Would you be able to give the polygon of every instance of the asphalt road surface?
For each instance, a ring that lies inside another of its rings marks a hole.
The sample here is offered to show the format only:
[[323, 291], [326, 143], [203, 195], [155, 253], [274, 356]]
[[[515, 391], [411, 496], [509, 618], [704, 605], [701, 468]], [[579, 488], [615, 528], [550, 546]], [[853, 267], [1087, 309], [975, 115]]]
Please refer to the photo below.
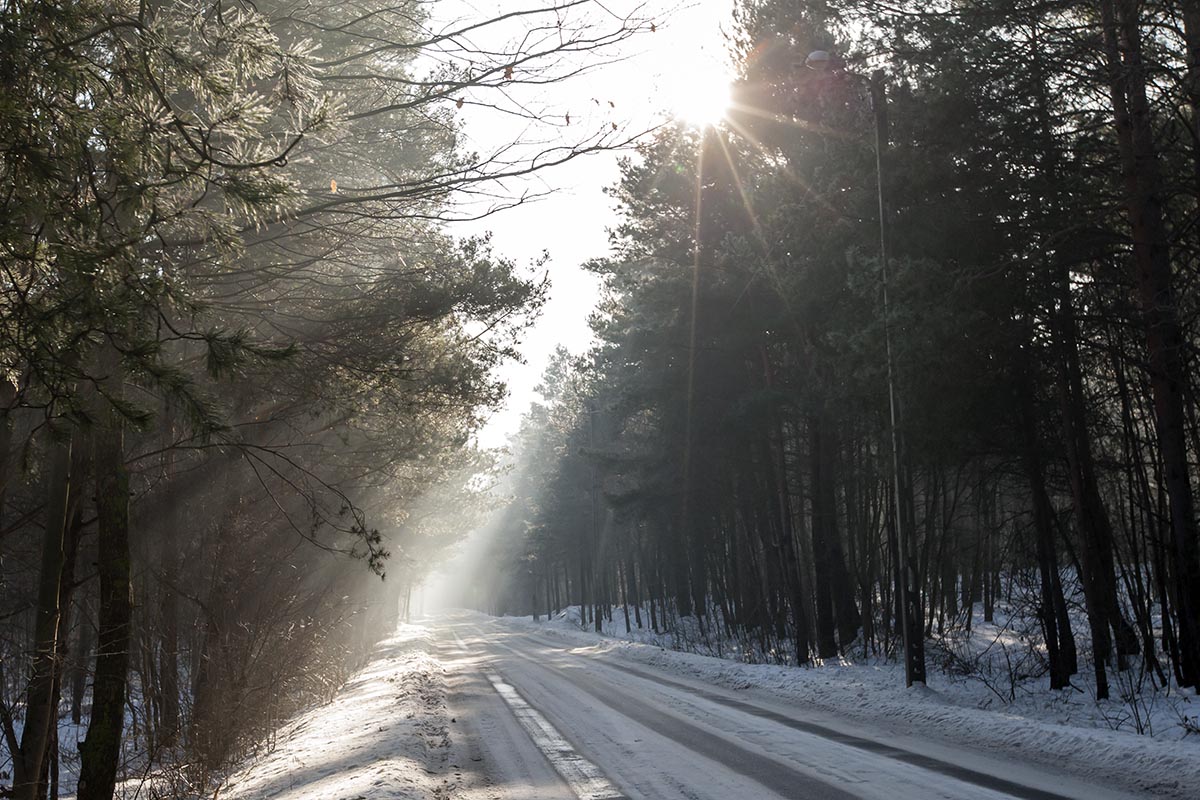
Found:
[[688, 798], [694, 800], [744, 800], [873, 798], [879, 800], [929, 800], [937, 798], [1060, 800], [1067, 797], [1094, 800], [1135, 796], [976, 751], [863, 729], [761, 692], [727, 690], [642, 665], [634, 665], [473, 616], [448, 614], [427, 622], [437, 631], [439, 656], [447, 671], [455, 757], [463, 771], [460, 797], [484, 800], [594, 800]]

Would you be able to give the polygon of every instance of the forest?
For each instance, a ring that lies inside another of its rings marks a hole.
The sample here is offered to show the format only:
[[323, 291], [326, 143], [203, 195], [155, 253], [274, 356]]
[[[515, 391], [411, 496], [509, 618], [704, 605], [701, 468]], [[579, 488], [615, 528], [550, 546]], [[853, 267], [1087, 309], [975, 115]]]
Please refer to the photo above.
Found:
[[[226, 765], [263, 745], [293, 711], [330, 697], [395, 623], [411, 585], [489, 502], [479, 479], [493, 468], [471, 439], [505, 391], [494, 373], [542, 302], [547, 286], [540, 271], [495, 254], [486, 238], [455, 235], [450, 224], [521, 202], [496, 193], [496, 183], [623, 143], [628, 135], [617, 123], [569, 129], [516, 101], [523, 87], [562, 81], [638, 30], [640, 20], [596, 17], [584, 1], [514, 4], [503, 14], [433, 19], [423, 0], [333, 2], [158, 0], [12, 1], [0, 3], [0, 652], [0, 796], [29, 800], [73, 791], [80, 800], [113, 797], [123, 780], [156, 772], [142, 796], [205, 797]], [[475, 153], [461, 141], [461, 116], [483, 106], [560, 133]]]
[[551, 616], [578, 605], [582, 625], [684, 633], [736, 649], [738, 658], [804, 665], [844, 658], [902, 660], [910, 685], [937, 670], [962, 669], [945, 643], [1005, 602], [1037, 621], [1024, 640], [1029, 674], [1049, 679], [1050, 689], [1085, 688], [1096, 698], [1200, 686], [1200, 551], [1194, 498], [1200, 449], [1196, 372], [1200, 186], [1200, 4], [1186, 0], [954, 0], [919, 2], [749, 0], [739, 3], [728, 37], [739, 75], [727, 119], [713, 127], [667, 126], [641, 144], [610, 193], [621, 215], [611, 234], [614, 252], [587, 265], [604, 283], [591, 323], [597, 344], [585, 354], [558, 353], [513, 443], [508, 504], [487, 526], [487, 552], [464, 600], [489, 613]]
[[[499, 616], [577, 616], [583, 627], [693, 636], [742, 660], [813, 668], [843, 660], [902, 665], [907, 686], [970, 669], [951, 645], [978, 624], [1025, 617], [1019, 677], [1103, 699], [1200, 691], [1200, 547], [1195, 498], [1200, 476], [1200, 0], [737, 0], [723, 30], [736, 75], [726, 116], [710, 126], [677, 119], [644, 131], [611, 102], [581, 94], [564, 114], [536, 95], [613, 62], [671, 20], [590, 0], [521, 0], [441, 17], [450, 0], [0, 0], [0, 798], [214, 798], [230, 766], [270, 749], [283, 722], [336, 695], [414, 608], [414, 592], [467, 540], [479, 556], [455, 574], [458, 604]], [[479, 447], [478, 432], [507, 402], [499, 369], [516, 359], [553, 287], [544, 262], [522, 263], [455, 225], [492, 219], [532, 199], [519, 182], [595, 153], [621, 153], [609, 249], [584, 265], [601, 287], [586, 350], [558, 349], [506, 452]], [[483, 113], [515, 123], [513, 138], [490, 148], [465, 135], [466, 120]]]

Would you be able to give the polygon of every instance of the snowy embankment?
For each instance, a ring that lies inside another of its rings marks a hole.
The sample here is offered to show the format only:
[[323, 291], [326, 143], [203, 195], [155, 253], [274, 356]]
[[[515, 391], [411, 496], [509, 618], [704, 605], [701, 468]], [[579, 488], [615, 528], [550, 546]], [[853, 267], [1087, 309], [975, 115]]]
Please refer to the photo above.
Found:
[[[992, 691], [978, 682], [942, 675], [931, 669], [928, 687], [904, 688], [903, 666], [884, 664], [827, 663], [816, 668], [741, 663], [721, 658], [675, 651], [643, 640], [653, 635], [637, 629], [626, 635], [621, 624], [603, 635], [580, 629], [577, 609], [570, 609], [549, 621], [534, 622], [531, 617], [489, 619], [513, 629], [540, 634], [577, 648], [588, 648], [598, 656], [625, 659], [729, 689], [757, 692], [816, 709], [883, 734], [969, 747], [1017, 763], [1038, 763], [1153, 796], [1200, 797], [1200, 739], [1177, 724], [1172, 736], [1142, 736], [1130, 731], [1099, 728], [1120, 708], [1120, 700], [1106, 708], [1081, 691], [1019, 693], [1015, 701], [1000, 705]], [[1157, 712], [1162, 718], [1200, 713], [1200, 700], [1188, 695], [1176, 695]]]
[[422, 626], [402, 624], [393, 637], [380, 645], [371, 663], [353, 678], [331, 703], [310, 710], [281, 729], [275, 737], [277, 745], [270, 754], [247, 764], [233, 774], [219, 793], [221, 800], [324, 800], [331, 798], [361, 798], [365, 800], [422, 800], [454, 797], [457, 776], [450, 757], [451, 749], [443, 667], [434, 655], [430, 630]]

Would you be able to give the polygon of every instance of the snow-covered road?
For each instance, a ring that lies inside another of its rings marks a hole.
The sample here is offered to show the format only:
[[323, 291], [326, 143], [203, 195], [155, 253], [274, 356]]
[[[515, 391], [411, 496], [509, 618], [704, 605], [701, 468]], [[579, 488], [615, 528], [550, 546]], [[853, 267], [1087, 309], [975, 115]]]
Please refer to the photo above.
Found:
[[[1038, 740], [986, 753], [971, 736], [958, 743], [914, 723], [914, 730], [897, 729], [898, 716], [872, 721], [866, 695], [854, 714], [841, 713], [749, 681], [735, 687], [688, 672], [692, 662], [728, 669], [731, 662], [663, 652], [645, 645], [616, 646], [586, 633], [557, 631], [532, 623], [459, 611], [401, 627], [394, 638], [380, 645], [372, 662], [329, 704], [301, 715], [279, 732], [275, 750], [234, 774], [219, 796], [224, 800], [650, 800], [769, 800], [776, 798], [960, 799], [1186, 797], [1194, 783], [1186, 775], [1168, 782], [1156, 766], [1177, 763], [1179, 744], [1165, 744], [1159, 761], [1143, 737], [1123, 736], [1099, 749], [1107, 763], [1095, 766], [1097, 753], [1089, 747], [1070, 758], [1038, 758]], [[1138, 754], [1119, 779], [1123, 752]], [[936, 695], [913, 697], [914, 708], [937, 701]], [[661, 664], [638, 660], [661, 652]], [[1105, 779], [1086, 777], [1092, 768]]]
[[642, 665], [634, 665], [475, 615], [449, 615], [434, 622], [443, 659], [459, 686], [450, 699], [456, 723], [475, 748], [479, 778], [493, 790], [489, 797], [551, 798], [580, 796], [544, 767], [557, 755], [553, 747], [538, 761], [534, 737], [512, 723], [516, 717], [487, 677], [496, 676], [542, 716], [580, 758], [596, 767], [617, 791], [592, 797], [665, 798], [876, 798], [886, 800], [941, 798], [1108, 798], [1133, 796], [1009, 760], [994, 760], [977, 752], [862, 730], [772, 697], [722, 689]]

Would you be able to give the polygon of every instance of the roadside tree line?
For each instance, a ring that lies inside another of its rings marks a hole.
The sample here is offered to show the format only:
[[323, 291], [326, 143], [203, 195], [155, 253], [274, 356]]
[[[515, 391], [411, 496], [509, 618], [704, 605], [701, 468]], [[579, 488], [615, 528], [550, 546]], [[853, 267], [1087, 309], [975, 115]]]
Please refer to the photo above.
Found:
[[[598, 345], [577, 359], [562, 353], [514, 446], [513, 502], [496, 524], [495, 552], [511, 566], [484, 601], [495, 612], [541, 613], [579, 604], [589, 624], [620, 610], [638, 626], [677, 632], [685, 616], [715, 641], [738, 640], [751, 653], [802, 663], [847, 654], [898, 654], [905, 574], [911, 575], [909, 656], [923, 679], [926, 640], [971, 630], [973, 608], [990, 621], [1001, 595], [1036, 614], [1035, 658], [1055, 689], [1085, 679], [1107, 698], [1113, 670], [1155, 687], [1200, 685], [1200, 563], [1194, 502], [1200, 439], [1196, 400], [1197, 222], [1200, 203], [1200, 6], [1191, 2], [783, 2], [748, 0], [739, 4], [730, 39], [740, 73], [733, 110], [715, 129], [666, 129], [628, 161], [613, 194], [621, 213], [612, 256], [591, 264], [606, 289], [593, 323]], [[880, 260], [880, 208], [873, 134], [881, 107], [889, 123], [880, 159], [890, 260]], [[882, 67], [887, 106], [872, 106], [870, 70]], [[818, 71], [804, 67], [813, 50], [831, 54]], [[889, 383], [898, 404], [891, 425]]]
[[294, 709], [331, 694], [396, 622], [400, 599], [469, 521], [480, 499], [473, 478], [491, 467], [469, 444], [473, 433], [504, 394], [492, 368], [508, 356], [545, 293], [546, 283], [493, 253], [485, 239], [454, 239], [445, 224], [513, 204], [495, 192], [496, 182], [622, 143], [618, 125], [569, 130], [548, 116], [525, 121], [557, 134], [545, 144], [474, 153], [459, 141], [463, 107], [529, 116], [521, 88], [562, 80], [644, 25], [596, 12], [589, 1], [530, 2], [493, 17], [433, 21], [426, 2], [43, 2], [0, 6], [0, 594], [0, 723], [7, 756], [5, 797], [54, 797], [77, 774], [80, 800], [112, 797], [118, 781], [149, 774], [148, 793], [176, 797], [203, 791], [212, 772], [263, 741]]

